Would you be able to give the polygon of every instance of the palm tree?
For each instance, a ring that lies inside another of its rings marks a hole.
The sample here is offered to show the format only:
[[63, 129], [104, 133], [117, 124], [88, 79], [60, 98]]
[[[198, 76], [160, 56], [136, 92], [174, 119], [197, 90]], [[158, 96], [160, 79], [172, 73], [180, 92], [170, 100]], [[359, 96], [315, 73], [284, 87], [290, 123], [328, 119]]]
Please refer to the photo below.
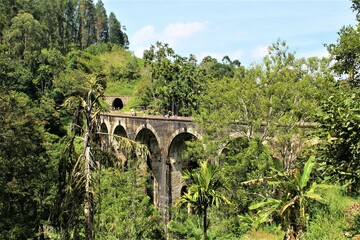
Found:
[[[106, 85], [103, 76], [90, 76], [88, 80], [88, 85], [78, 91], [66, 99], [64, 105], [74, 113], [71, 128], [72, 136], [69, 142], [68, 149], [69, 155], [74, 155], [75, 150], [74, 146], [75, 134], [81, 134], [83, 143], [83, 151], [77, 159], [76, 163], [72, 164], [72, 172], [69, 180], [71, 195], [70, 204], [75, 205], [74, 199], [83, 199], [83, 209], [85, 229], [85, 239], [90, 240], [95, 239], [94, 228], [94, 173], [97, 169], [93, 153], [91, 147], [94, 143], [98, 143], [99, 136], [108, 134], [99, 132], [99, 116], [103, 108], [100, 101], [104, 98], [104, 92]], [[125, 153], [137, 153], [138, 157], [144, 161], [148, 155], [148, 151], [147, 147], [136, 142], [114, 134], [114, 141], [117, 144], [112, 146], [115, 151], [121, 151]], [[64, 212], [68, 212], [67, 208]]]
[[[90, 240], [94, 239], [94, 203], [93, 180], [93, 173], [95, 164], [91, 150], [91, 144], [94, 138], [93, 134], [97, 132], [97, 122], [98, 116], [102, 109], [100, 101], [104, 96], [105, 84], [103, 78], [91, 77], [89, 80], [89, 84], [88, 89], [81, 93], [70, 97], [65, 101], [64, 105], [75, 111], [73, 122], [71, 129], [75, 131], [76, 127], [83, 127], [82, 124], [84, 125], [83, 140], [83, 152], [80, 156], [76, 165], [80, 164], [81, 160], [83, 160], [83, 167], [82, 182], [80, 185], [84, 186], [84, 210], [85, 232], [86, 239]], [[80, 122], [83, 118], [85, 119], [83, 123]], [[79, 175], [81, 173], [75, 173]]]
[[192, 172], [186, 171], [183, 177], [184, 180], [191, 182], [188, 188], [188, 192], [183, 195], [177, 204], [179, 207], [185, 205], [192, 209], [202, 218], [203, 226], [203, 234], [204, 240], [208, 239], [207, 238], [207, 229], [209, 225], [207, 217], [207, 211], [209, 207], [214, 206], [218, 207], [222, 203], [229, 204], [229, 201], [220, 191], [221, 188], [225, 188], [223, 182], [217, 177], [218, 169], [216, 166], [208, 164], [207, 160], [200, 163], [200, 169], [196, 170]]

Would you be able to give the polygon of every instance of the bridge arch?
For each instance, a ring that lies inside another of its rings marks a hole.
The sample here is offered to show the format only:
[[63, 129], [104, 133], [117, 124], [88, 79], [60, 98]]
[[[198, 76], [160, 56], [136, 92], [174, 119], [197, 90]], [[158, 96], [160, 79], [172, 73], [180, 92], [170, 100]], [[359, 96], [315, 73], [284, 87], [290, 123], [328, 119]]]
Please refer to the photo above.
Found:
[[100, 133], [104, 133], [102, 134], [100, 134], [101, 144], [103, 144], [107, 147], [108, 147], [110, 142], [109, 135], [109, 129], [106, 123], [104, 121], [102, 124], [101, 122], [100, 129]]
[[184, 128], [179, 129], [174, 132], [169, 138], [171, 142], [170, 141], [169, 148], [167, 150], [166, 154], [169, 155], [169, 151], [172, 143], [176, 137], [183, 133], [187, 133], [192, 135], [197, 139], [202, 139], [202, 135], [196, 131], [196, 130], [192, 128], [188, 128], [184, 127]]
[[146, 166], [143, 166], [142, 169], [144, 169], [151, 174], [147, 181], [148, 182], [146, 192], [153, 202], [154, 206], [158, 207], [159, 203], [158, 199], [159, 191], [159, 180], [161, 176], [161, 146], [159, 142], [158, 137], [154, 131], [154, 129], [151, 129], [151, 126], [143, 126], [136, 131], [135, 141], [145, 144], [148, 148], [150, 153], [148, 157]]
[[191, 170], [198, 167], [196, 160], [190, 159], [184, 159], [183, 154], [186, 150], [187, 146], [185, 142], [199, 139], [194, 134], [188, 131], [183, 131], [179, 130], [177, 135], [173, 138], [168, 150], [168, 158], [170, 166], [170, 189], [171, 203], [174, 204], [181, 196], [187, 188], [185, 184], [182, 179], [182, 175], [185, 170]]
[[119, 136], [128, 138], [128, 134], [125, 128], [121, 125], [118, 125], [114, 128], [113, 135], [117, 135]]
[[143, 124], [136, 129], [135, 134], [135, 141], [138, 137], [139, 133], [145, 129], [147, 129], [155, 136], [157, 143], [158, 141], [159, 146], [164, 146], [161, 144], [163, 144], [160, 137], [159, 136], [156, 131], [154, 127], [147, 123], [146, 123], [144, 124]]

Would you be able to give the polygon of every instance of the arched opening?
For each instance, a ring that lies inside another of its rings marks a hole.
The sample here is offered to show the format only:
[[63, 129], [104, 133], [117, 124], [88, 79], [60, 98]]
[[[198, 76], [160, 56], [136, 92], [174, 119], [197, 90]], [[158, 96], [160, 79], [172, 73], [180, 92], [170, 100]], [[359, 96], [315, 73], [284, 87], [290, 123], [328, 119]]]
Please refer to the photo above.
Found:
[[100, 126], [100, 138], [99, 136], [101, 147], [102, 145], [103, 150], [105, 150], [105, 148], [109, 148], [109, 134], [108, 129], [105, 123], [102, 123]]
[[194, 135], [190, 133], [185, 132], [179, 134], [173, 139], [169, 149], [168, 159], [169, 159], [171, 167], [170, 172], [170, 198], [173, 205], [181, 196], [187, 188], [185, 184], [182, 179], [182, 175], [185, 170], [191, 170], [196, 168], [199, 166], [196, 159], [186, 159], [184, 156], [187, 146], [186, 142], [193, 141], [197, 139]]
[[182, 196], [186, 194], [188, 190], [187, 191], [187, 187], [185, 184], [181, 189], [181, 194], [180, 195]]
[[126, 131], [123, 126], [119, 125], [115, 128], [115, 129], [113, 134], [119, 136], [128, 138], [126, 137], [128, 137]]
[[126, 166], [128, 158], [132, 156], [127, 152], [124, 152], [121, 147], [121, 139], [118, 138], [118, 136], [122, 137], [127, 138], [127, 134], [126, 131], [123, 126], [119, 125], [115, 128], [115, 129], [110, 139], [112, 140], [111, 143], [112, 150], [115, 156], [121, 161], [121, 165], [124, 166]]
[[147, 146], [149, 151], [149, 155], [147, 161], [146, 167], [139, 167], [142, 169], [147, 169], [147, 182], [146, 191], [156, 208], [158, 205], [158, 191], [159, 193], [158, 181], [160, 172], [161, 154], [158, 141], [154, 133], [150, 130], [146, 128], [142, 128], [144, 129], [140, 130], [135, 139], [135, 141], [139, 142]]
[[112, 103], [112, 108], [115, 110], [119, 110], [123, 108], [124, 106], [122, 100], [119, 98], [115, 98]]

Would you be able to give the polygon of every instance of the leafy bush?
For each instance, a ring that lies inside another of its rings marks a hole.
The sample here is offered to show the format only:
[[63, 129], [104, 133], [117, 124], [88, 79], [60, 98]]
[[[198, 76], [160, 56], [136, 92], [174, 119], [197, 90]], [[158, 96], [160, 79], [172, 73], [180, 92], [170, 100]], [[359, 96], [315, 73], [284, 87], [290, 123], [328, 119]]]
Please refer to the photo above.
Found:
[[99, 175], [100, 183], [98, 187], [98, 201], [95, 219], [97, 221], [96, 234], [97, 239], [164, 239], [163, 231], [163, 227], [161, 223], [161, 217], [159, 213], [151, 203], [149, 197], [144, 194], [144, 185], [140, 184], [144, 181], [138, 178], [134, 169], [121, 172], [116, 169], [103, 169]]

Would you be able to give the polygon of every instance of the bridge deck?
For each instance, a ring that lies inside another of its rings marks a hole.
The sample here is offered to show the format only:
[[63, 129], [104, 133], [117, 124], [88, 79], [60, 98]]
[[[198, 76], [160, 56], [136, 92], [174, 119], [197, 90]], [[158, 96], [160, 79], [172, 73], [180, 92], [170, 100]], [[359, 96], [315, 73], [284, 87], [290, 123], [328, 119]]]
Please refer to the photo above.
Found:
[[194, 122], [194, 118], [192, 117], [184, 117], [176, 116], [168, 117], [156, 115], [138, 114], [135, 116], [130, 113], [121, 113], [117, 111], [108, 111], [110, 112], [105, 112], [100, 115], [106, 116], [117, 117], [122, 117], [140, 119], [150, 119], [162, 121], [171, 121], [190, 122]]

